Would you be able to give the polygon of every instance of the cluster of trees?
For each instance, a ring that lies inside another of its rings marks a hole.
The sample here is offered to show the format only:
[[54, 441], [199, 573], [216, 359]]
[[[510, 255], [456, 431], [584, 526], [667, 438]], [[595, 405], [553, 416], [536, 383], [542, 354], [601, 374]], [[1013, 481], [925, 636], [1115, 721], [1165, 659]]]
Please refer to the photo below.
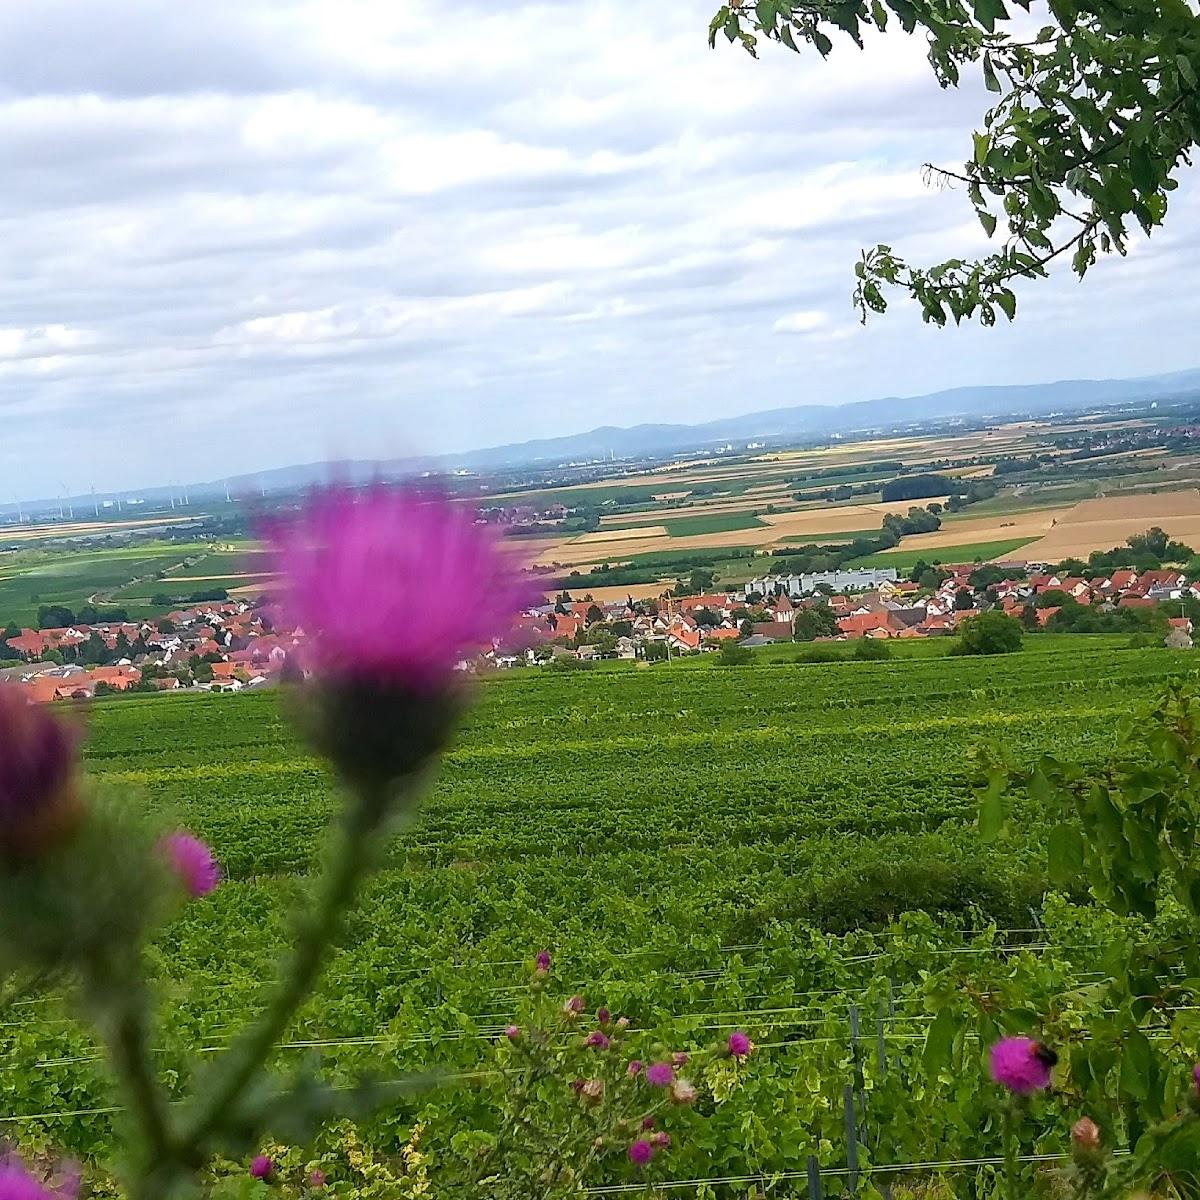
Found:
[[903, 537], [912, 534], [936, 531], [941, 525], [940, 506], [931, 505], [926, 507], [911, 507], [906, 515], [888, 513], [884, 518], [879, 533], [865, 537], [856, 538], [852, 542], [826, 545], [811, 543], [793, 549], [772, 551], [772, 556], [785, 559], [771, 568], [777, 574], [806, 574], [837, 570], [857, 559], [867, 557], [898, 545]]
[[128, 620], [127, 610], [122, 607], [101, 608], [91, 604], [87, 604], [77, 610], [58, 604], [41, 604], [37, 614], [37, 626], [38, 630], [64, 628], [78, 624], [92, 625], [96, 624], [124, 622]]
[[961, 484], [958, 480], [938, 474], [920, 474], [891, 479], [881, 487], [881, 501], [888, 502], [929, 498], [940, 496], [948, 496], [961, 489]]
[[229, 599], [228, 591], [223, 588], [210, 588], [194, 592], [184, 596], [172, 596], [166, 593], [156, 593], [151, 599], [151, 603], [154, 607], [167, 608], [173, 608], [181, 605], [214, 602], [223, 602]]
[[831, 637], [836, 635], [838, 631], [835, 614], [828, 605], [819, 604], [812, 607], [803, 608], [796, 614], [793, 624], [794, 637], [797, 641], [811, 642], [820, 637]]
[[1170, 537], [1161, 527], [1153, 526], [1143, 533], [1130, 536], [1124, 546], [1113, 547], [1110, 551], [1093, 551], [1086, 561], [1076, 558], [1069, 558], [1056, 565], [1055, 573], [1091, 578], [1119, 569], [1130, 569], [1141, 571], [1160, 569], [1165, 563], [1192, 564], [1196, 556], [1192, 547]]

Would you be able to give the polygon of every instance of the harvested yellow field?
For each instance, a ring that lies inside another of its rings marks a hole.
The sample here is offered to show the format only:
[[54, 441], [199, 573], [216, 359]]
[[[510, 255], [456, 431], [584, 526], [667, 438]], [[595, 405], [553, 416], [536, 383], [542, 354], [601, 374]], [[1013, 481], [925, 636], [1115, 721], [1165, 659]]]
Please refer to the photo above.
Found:
[[[1023, 538], [1039, 538], [1052, 530], [1055, 520], [1062, 520], [1072, 509], [1067, 506], [1030, 511], [1023, 513], [962, 520], [944, 524], [941, 529], [930, 533], [909, 535], [903, 538], [902, 543], [883, 554], [943, 549], [949, 547]], [[1033, 559], [1031, 546], [1021, 550], [1021, 556]]]
[[1092, 550], [1107, 550], [1122, 543], [1131, 535], [1143, 532], [1151, 526], [1159, 526], [1173, 538], [1200, 548], [1200, 491], [1190, 489], [1156, 494], [1119, 494], [1082, 501], [1060, 516], [1055, 525], [1039, 540], [1024, 548], [1021, 555], [1028, 560], [1054, 562], [1069, 557], [1085, 558]]
[[182, 517], [147, 518], [127, 521], [61, 522], [35, 525], [26, 524], [1, 527], [4, 540], [14, 542], [41, 539], [49, 537], [70, 537], [126, 531], [132, 528], [144, 528], [180, 524], [198, 521], [201, 517], [190, 516]]
[[890, 513], [905, 514], [910, 507], [927, 505], [934, 502], [945, 504], [949, 497], [934, 497], [915, 501], [875, 502], [834, 506], [824, 505], [788, 512], [762, 515], [760, 519], [775, 528], [780, 536], [845, 532], [881, 528], [884, 517]]
[[[575, 580], [564, 580], [565, 587], [574, 600], [584, 600], [588, 595], [597, 603], [610, 603], [619, 602], [631, 597], [635, 600], [657, 599], [671, 584], [664, 582], [634, 584], [626, 586], [587, 586], [585, 577]], [[551, 599], [559, 593], [559, 588], [551, 588], [545, 594]]]
[[669, 535], [664, 525], [643, 525], [627, 528], [617, 528], [576, 535], [569, 539], [569, 544], [575, 546], [586, 546], [598, 543], [616, 543], [653, 538], [664, 538]]

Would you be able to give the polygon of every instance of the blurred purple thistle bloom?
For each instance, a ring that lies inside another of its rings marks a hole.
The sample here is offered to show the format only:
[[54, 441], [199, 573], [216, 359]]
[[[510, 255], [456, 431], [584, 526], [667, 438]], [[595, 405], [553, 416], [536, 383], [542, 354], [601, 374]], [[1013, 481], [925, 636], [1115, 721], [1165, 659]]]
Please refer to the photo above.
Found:
[[544, 950], [536, 956], [536, 968], [537, 973], [542, 974], [549, 972], [551, 964], [551, 954]]
[[478, 523], [471, 507], [404, 487], [377, 486], [359, 494], [341, 487], [313, 494], [296, 517], [269, 522], [264, 531], [280, 581], [279, 605], [285, 622], [303, 628], [311, 640], [308, 659], [317, 675], [340, 680], [366, 680], [432, 694], [445, 690], [457, 666], [507, 632], [517, 612], [535, 599], [536, 593], [522, 573], [518, 555], [504, 550], [494, 529]]
[[72, 1165], [65, 1170], [58, 1186], [52, 1186], [30, 1173], [18, 1156], [8, 1154], [0, 1162], [0, 1200], [75, 1200], [81, 1181], [79, 1170]]
[[0, 684], [0, 850], [30, 852], [68, 826], [74, 809], [74, 782], [82, 731], [29, 702], [17, 689]]
[[589, 1034], [586, 1040], [586, 1045], [591, 1048], [601, 1050], [608, 1050], [610, 1043], [609, 1038], [602, 1032], [597, 1030]]
[[269, 1179], [274, 1171], [274, 1162], [268, 1155], [259, 1154], [252, 1161], [249, 1170], [250, 1176], [264, 1181]]

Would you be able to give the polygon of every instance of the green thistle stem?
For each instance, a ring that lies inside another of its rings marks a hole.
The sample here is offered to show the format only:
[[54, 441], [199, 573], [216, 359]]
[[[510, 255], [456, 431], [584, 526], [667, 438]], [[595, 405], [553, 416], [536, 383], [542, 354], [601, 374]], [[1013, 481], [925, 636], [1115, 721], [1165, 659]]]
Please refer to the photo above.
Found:
[[1004, 1108], [1002, 1129], [1006, 1200], [1019, 1200], [1018, 1175], [1018, 1151], [1019, 1147], [1017, 1133], [1018, 1102], [1015, 1095], [1010, 1097]]
[[306, 1000], [320, 975], [329, 947], [335, 942], [361, 880], [373, 866], [380, 829], [389, 810], [390, 788], [384, 787], [378, 795], [360, 795], [346, 814], [338, 847], [323, 877], [312, 913], [302, 926], [294, 949], [285, 965], [281, 985], [260, 1020], [238, 1038], [227, 1052], [209, 1088], [185, 1124], [180, 1147], [185, 1163], [200, 1160], [210, 1139], [224, 1128], [243, 1093], [267, 1062], [301, 1004]]

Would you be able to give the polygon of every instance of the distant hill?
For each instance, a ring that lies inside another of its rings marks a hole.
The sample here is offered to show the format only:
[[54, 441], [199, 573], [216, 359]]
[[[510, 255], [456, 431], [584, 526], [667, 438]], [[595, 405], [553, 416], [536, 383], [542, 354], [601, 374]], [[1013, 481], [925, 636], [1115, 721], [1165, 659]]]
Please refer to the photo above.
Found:
[[530, 463], [673, 452], [735, 441], [849, 434], [931, 420], [1038, 415], [1155, 399], [1200, 397], [1199, 369], [1134, 380], [1069, 380], [1045, 384], [957, 388], [915, 397], [889, 397], [841, 405], [805, 405], [761, 411], [694, 425], [641, 425], [627, 428], [603, 427], [581, 434], [530, 441], [444, 457], [445, 464], [483, 469]]
[[[333, 479], [354, 483], [421, 470], [492, 470], [507, 467], [684, 453], [733, 442], [846, 436], [878, 430], [893, 430], [928, 421], [1036, 416], [1151, 400], [1200, 400], [1200, 369], [1138, 379], [1068, 380], [1034, 385], [965, 387], [912, 397], [888, 397], [840, 405], [803, 405], [759, 411], [694, 425], [646, 424], [630, 427], [601, 427], [582, 433], [529, 441], [424, 459], [299, 464], [188, 486], [192, 499], [294, 490]], [[182, 488], [144, 488], [138, 493], [149, 502], [166, 502]], [[74, 503], [85, 507], [94, 497], [74, 497]]]

